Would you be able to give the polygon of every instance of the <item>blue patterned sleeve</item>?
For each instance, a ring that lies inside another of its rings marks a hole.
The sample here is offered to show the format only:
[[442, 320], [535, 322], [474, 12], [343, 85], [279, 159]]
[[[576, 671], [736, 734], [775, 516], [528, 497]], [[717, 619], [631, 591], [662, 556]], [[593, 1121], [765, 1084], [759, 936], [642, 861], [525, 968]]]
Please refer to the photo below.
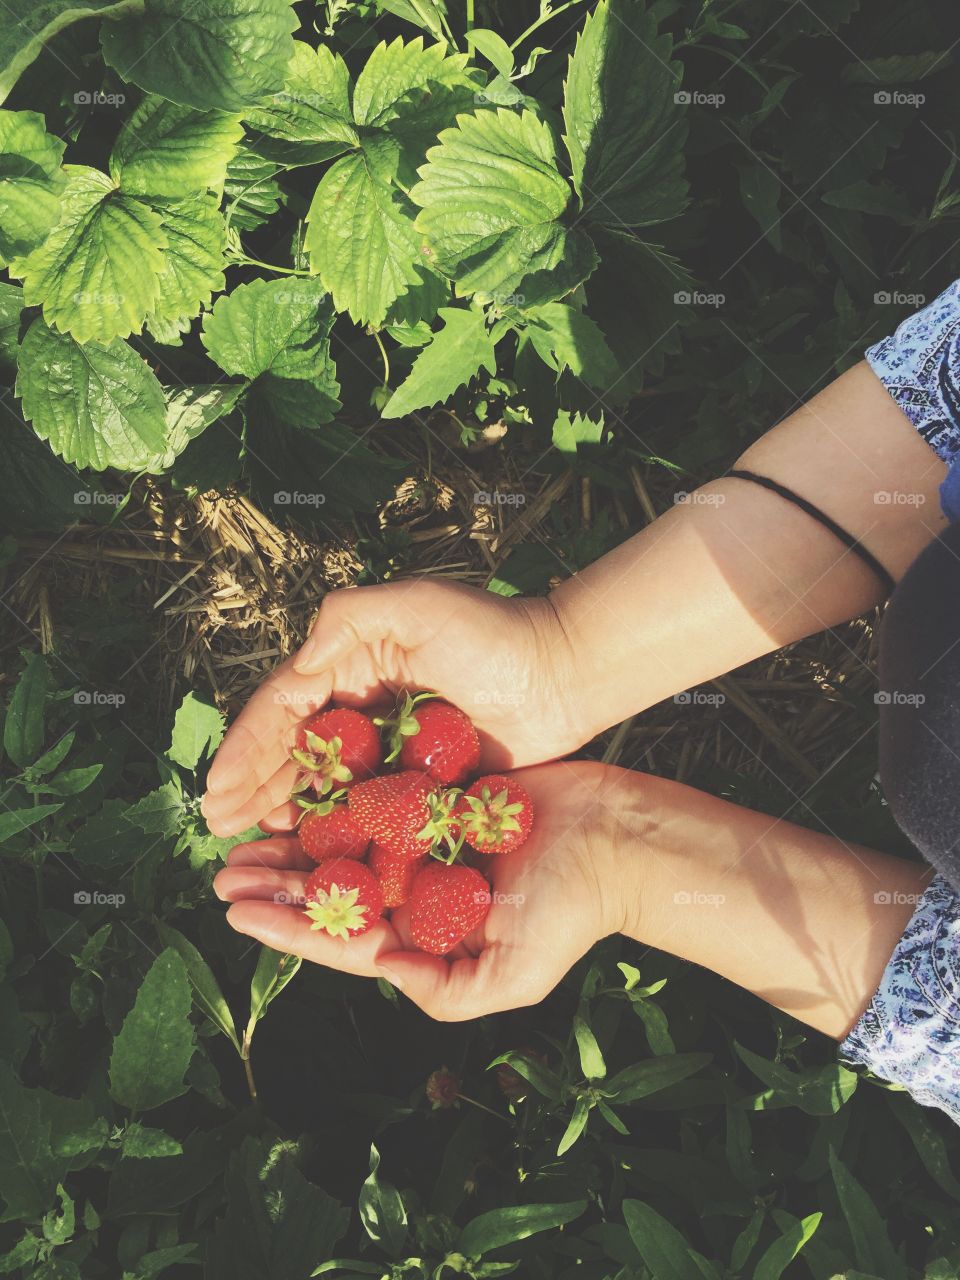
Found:
[[865, 1066], [888, 1082], [904, 1087], [918, 1103], [940, 1108], [960, 1125], [960, 894], [941, 876], [936, 876], [923, 895], [885, 971], [879, 988], [854, 1028], [840, 1046], [840, 1054], [846, 1061]]
[[941, 459], [950, 464], [960, 453], [960, 283], [958, 279], [928, 305], [904, 321], [893, 334], [872, 346], [865, 353], [867, 361], [898, 405]]

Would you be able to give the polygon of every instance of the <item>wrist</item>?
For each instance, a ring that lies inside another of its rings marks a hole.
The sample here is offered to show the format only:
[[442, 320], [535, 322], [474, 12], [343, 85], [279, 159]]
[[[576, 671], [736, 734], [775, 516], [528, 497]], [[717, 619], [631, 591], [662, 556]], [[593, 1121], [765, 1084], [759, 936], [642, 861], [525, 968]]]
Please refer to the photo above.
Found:
[[533, 667], [537, 674], [536, 685], [542, 705], [541, 715], [552, 724], [553, 756], [560, 757], [578, 749], [606, 726], [593, 728], [585, 713], [589, 704], [583, 693], [584, 674], [581, 659], [575, 646], [565, 613], [556, 605], [555, 594], [544, 597], [516, 597], [513, 602], [526, 619], [533, 649]]

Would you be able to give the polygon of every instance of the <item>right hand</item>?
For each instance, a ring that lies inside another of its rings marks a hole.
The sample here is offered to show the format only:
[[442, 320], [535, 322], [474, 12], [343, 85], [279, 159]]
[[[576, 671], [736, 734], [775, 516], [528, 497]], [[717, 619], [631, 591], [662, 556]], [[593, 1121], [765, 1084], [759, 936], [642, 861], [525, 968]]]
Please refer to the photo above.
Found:
[[298, 724], [331, 700], [358, 707], [379, 703], [403, 688], [433, 690], [462, 709], [476, 725], [481, 741], [483, 769], [498, 770], [543, 762], [574, 751], [592, 736], [592, 728], [582, 723], [572, 700], [582, 681], [559, 617], [548, 600], [507, 598], [452, 582], [418, 578], [393, 584], [335, 591], [326, 596], [305, 646], [265, 681], [230, 728], [210, 770], [203, 810], [210, 830], [220, 837], [236, 834], [258, 823], [275, 831], [293, 826], [298, 812], [288, 800], [298, 769], [289, 756]]

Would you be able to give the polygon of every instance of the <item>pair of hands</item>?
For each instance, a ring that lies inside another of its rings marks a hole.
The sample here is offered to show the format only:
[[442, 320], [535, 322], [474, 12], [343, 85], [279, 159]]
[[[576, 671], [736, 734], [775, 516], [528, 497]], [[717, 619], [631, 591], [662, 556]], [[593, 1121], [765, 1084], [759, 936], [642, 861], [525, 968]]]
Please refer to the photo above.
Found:
[[[509, 600], [454, 583], [413, 582], [335, 592], [326, 597], [306, 646], [265, 681], [229, 731], [211, 768], [202, 810], [213, 833], [229, 836], [256, 824], [276, 834], [293, 828], [298, 811], [287, 799], [297, 772], [289, 753], [298, 723], [331, 700], [362, 707], [404, 688], [431, 688], [466, 711], [479, 729], [483, 769], [501, 769], [553, 759], [579, 747], [592, 731], [578, 730], [569, 691], [578, 687], [564, 632], [548, 601]], [[617, 866], [616, 771], [591, 763], [562, 761], [524, 770], [520, 779], [534, 802], [537, 826], [524, 847], [508, 858], [491, 858], [493, 904], [483, 925], [446, 959], [411, 951], [405, 910], [346, 943], [311, 930], [301, 909], [283, 902], [299, 898], [312, 863], [301, 854], [296, 838], [286, 835], [236, 846], [215, 881], [217, 895], [232, 903], [227, 918], [233, 928], [270, 946], [350, 973], [388, 978], [432, 1017], [451, 1021], [530, 1004], [542, 999], [596, 940], [622, 927], [626, 910]]]

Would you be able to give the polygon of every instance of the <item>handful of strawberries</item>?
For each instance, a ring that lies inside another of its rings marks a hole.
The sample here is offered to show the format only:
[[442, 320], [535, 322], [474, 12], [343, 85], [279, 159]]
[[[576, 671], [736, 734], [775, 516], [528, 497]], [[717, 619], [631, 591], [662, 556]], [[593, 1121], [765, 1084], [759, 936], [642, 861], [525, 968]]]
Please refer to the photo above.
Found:
[[315, 714], [300, 729], [292, 754], [302, 771], [292, 797], [304, 812], [297, 830], [303, 851], [319, 865], [305, 883], [305, 908], [314, 928], [345, 939], [366, 932], [388, 911], [408, 903], [412, 943], [421, 951], [444, 956], [484, 921], [490, 906], [490, 889], [482, 870], [484, 860], [521, 847], [534, 823], [531, 801], [519, 784], [503, 775], [486, 775], [467, 782], [479, 767], [480, 746], [476, 731], [467, 714], [430, 693], [404, 694], [393, 716], [372, 717], [350, 708], [336, 707]]

